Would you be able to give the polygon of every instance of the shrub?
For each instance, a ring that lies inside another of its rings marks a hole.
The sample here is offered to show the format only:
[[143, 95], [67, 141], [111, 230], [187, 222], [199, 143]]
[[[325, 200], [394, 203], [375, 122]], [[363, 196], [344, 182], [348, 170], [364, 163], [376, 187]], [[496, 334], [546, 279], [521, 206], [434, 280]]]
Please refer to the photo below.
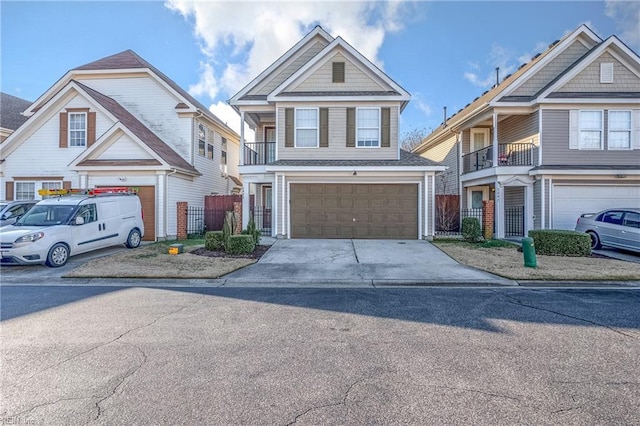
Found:
[[480, 242], [482, 234], [482, 230], [480, 225], [480, 221], [476, 218], [471, 217], [467, 217], [462, 220], [462, 227], [461, 232], [464, 239], [470, 242]]
[[215, 250], [220, 250], [224, 249], [224, 235], [222, 231], [210, 231], [205, 233], [205, 249], [214, 251]]
[[253, 236], [249, 235], [240, 234], [230, 236], [226, 246], [226, 252], [230, 254], [242, 254], [251, 253], [255, 250], [255, 245]]
[[536, 254], [558, 256], [570, 256], [574, 257], [581, 256], [589, 256], [591, 253], [591, 239], [589, 235], [581, 232], [565, 230], [530, 230], [528, 236], [534, 239], [534, 245]]
[[230, 237], [235, 234], [236, 224], [237, 221], [235, 213], [231, 211], [227, 211], [225, 217], [222, 230], [223, 234], [223, 241], [226, 249]]
[[[254, 219], [252, 214], [250, 214], [249, 221], [247, 225], [246, 233], [254, 238], [254, 242], [256, 246], [259, 244], [261, 232], [257, 229]], [[245, 232], [244, 230], [243, 233]]]

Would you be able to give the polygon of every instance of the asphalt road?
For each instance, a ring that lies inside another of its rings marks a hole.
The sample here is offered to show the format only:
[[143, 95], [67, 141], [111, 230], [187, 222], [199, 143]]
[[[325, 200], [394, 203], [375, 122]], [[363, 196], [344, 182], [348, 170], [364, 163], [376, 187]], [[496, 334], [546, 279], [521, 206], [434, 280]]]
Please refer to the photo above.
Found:
[[39, 286], [1, 287], [2, 324], [1, 336], [2, 383], [0, 405], [0, 424], [76, 425], [85, 424], [261, 424], [278, 425], [301, 424], [637, 424], [640, 418], [640, 290], [485, 288], [404, 288], [370, 289], [143, 288]]

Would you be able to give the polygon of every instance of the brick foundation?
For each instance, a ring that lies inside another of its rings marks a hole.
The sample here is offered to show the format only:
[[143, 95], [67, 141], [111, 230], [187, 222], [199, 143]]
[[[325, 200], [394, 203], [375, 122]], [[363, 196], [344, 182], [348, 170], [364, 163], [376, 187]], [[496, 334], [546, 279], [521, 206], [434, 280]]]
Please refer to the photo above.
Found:
[[234, 231], [235, 234], [240, 234], [242, 231], [242, 202], [234, 202], [233, 205], [234, 209], [234, 213], [236, 217], [236, 228]]
[[483, 202], [482, 225], [483, 223], [483, 236], [485, 240], [489, 240], [493, 238], [494, 218], [494, 214], [495, 204], [494, 200], [484, 200]]
[[176, 238], [180, 240], [187, 239], [187, 230], [188, 208], [188, 202], [177, 202], [177, 233]]

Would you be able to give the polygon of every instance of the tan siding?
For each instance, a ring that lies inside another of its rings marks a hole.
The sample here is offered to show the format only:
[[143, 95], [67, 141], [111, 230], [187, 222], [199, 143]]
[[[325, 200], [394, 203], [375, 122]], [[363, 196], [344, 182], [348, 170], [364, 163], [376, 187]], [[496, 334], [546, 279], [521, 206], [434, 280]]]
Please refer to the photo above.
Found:
[[[342, 91], [346, 90], [355, 91], [375, 91], [388, 90], [377, 83], [354, 65], [340, 53], [337, 53], [316, 71], [298, 85], [286, 90], [291, 92], [322, 91]], [[345, 83], [332, 83], [332, 62], [345, 62]]]
[[274, 70], [272, 74], [266, 77], [264, 81], [258, 85], [251, 91], [246, 94], [251, 95], [266, 95], [272, 92], [277, 87], [298, 70], [326, 46], [328, 42], [322, 38], [316, 37], [307, 48], [303, 47], [300, 54], [289, 59], [288, 63], [284, 64], [278, 69]]
[[586, 53], [588, 49], [580, 41], [575, 41], [572, 45], [568, 47], [548, 64], [528, 79], [525, 83], [512, 93], [512, 95], [521, 96], [530, 96], [535, 94], [555, 78], [562, 72], [579, 58]]
[[436, 194], [458, 194], [458, 177], [459, 173], [458, 166], [459, 162], [458, 145], [456, 142], [456, 135], [451, 135], [450, 138], [424, 152], [421, 156], [439, 162], [449, 168], [446, 171], [436, 177]]
[[569, 110], [543, 110], [542, 114], [542, 127], [541, 136], [543, 145], [542, 148], [542, 165], [602, 165], [617, 166], [626, 165], [637, 166], [639, 154], [637, 150], [631, 151], [606, 150], [606, 112], [605, 117], [604, 131], [605, 145], [605, 150], [587, 150], [569, 149]]
[[284, 141], [285, 137], [284, 108], [280, 107], [278, 113], [279, 120], [277, 128], [278, 136], [278, 159], [397, 159], [398, 155], [398, 106], [391, 107], [391, 143], [389, 148], [346, 148], [346, 107], [334, 106], [329, 106], [329, 144], [328, 148], [299, 148], [285, 147]]
[[520, 115], [511, 116], [503, 120], [498, 123], [498, 139], [499, 143], [526, 143], [538, 140], [538, 110], [532, 114], [524, 116]]
[[[608, 52], [604, 52], [603, 54], [557, 91], [558, 92], [636, 92], [640, 91], [640, 78], [630, 71], [626, 66], [621, 63]], [[614, 76], [613, 83], [600, 83], [600, 63], [613, 63], [614, 70], [613, 74]]]

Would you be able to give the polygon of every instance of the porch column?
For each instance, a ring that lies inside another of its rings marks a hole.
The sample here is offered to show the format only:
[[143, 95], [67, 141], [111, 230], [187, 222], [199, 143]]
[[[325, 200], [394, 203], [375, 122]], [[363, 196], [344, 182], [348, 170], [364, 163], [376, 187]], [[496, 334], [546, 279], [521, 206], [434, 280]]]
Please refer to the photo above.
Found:
[[250, 183], [244, 181], [243, 184], [242, 208], [242, 229], [246, 229], [249, 221], [250, 209]]
[[525, 186], [525, 192], [524, 221], [524, 236], [527, 237], [528, 235], [528, 231], [534, 229], [534, 212], [533, 207], [534, 201], [533, 192], [533, 184], [529, 184]]
[[496, 182], [495, 187], [495, 218], [494, 216], [495, 224], [495, 236], [498, 240], [505, 237], [504, 211], [505, 207], [504, 202], [504, 185], [500, 182]]
[[240, 146], [239, 165], [244, 165], [245, 140], [244, 133], [245, 122], [244, 115], [244, 111], [241, 111], [240, 114], [241, 121], [240, 134]]
[[492, 116], [493, 122], [493, 130], [492, 147], [493, 145], [492, 152], [492, 163], [493, 167], [498, 167], [498, 114], [494, 112]]
[[167, 178], [164, 171], [157, 171], [156, 192], [156, 197], [157, 201], [156, 208], [156, 237], [163, 240], [167, 235], [167, 226], [165, 218], [166, 218], [166, 211], [168, 203], [166, 198], [167, 194]]

